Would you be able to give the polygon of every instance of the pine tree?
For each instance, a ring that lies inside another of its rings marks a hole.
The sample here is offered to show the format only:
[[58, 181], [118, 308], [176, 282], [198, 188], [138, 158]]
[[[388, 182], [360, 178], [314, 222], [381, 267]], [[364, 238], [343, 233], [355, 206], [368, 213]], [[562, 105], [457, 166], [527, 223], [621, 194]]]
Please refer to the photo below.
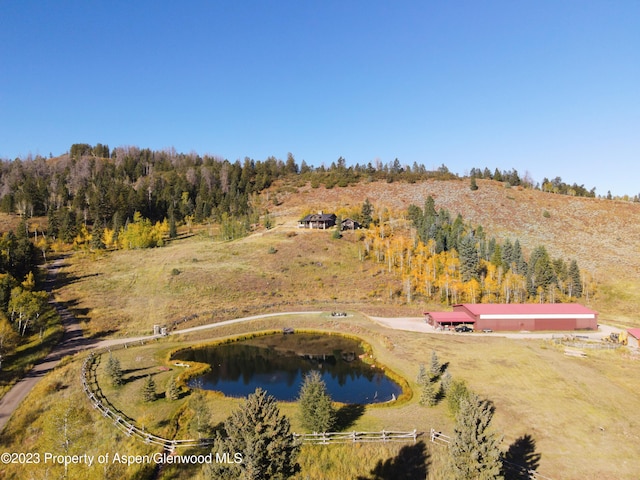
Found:
[[449, 412], [455, 417], [457, 416], [460, 410], [462, 401], [466, 400], [470, 397], [471, 393], [468, 389], [464, 381], [453, 380], [446, 391], [447, 401]]
[[477, 182], [475, 177], [471, 177], [470, 184], [470, 190], [474, 191], [478, 190]]
[[447, 371], [442, 375], [441, 382], [441, 388], [444, 395], [448, 395], [448, 393], [452, 383], [452, 378], [451, 374]]
[[327, 392], [325, 383], [322, 379], [318, 371], [314, 370], [305, 375], [304, 380], [299, 393], [298, 401], [300, 409], [300, 418], [302, 426], [307, 430], [313, 432], [328, 432], [334, 429], [336, 422], [336, 412], [332, 404], [332, 400]]
[[418, 385], [423, 385], [428, 382], [429, 382], [429, 377], [427, 373], [425, 365], [422, 362], [419, 366], [419, 371], [417, 376], [416, 381]]
[[142, 397], [145, 402], [150, 402], [155, 401], [157, 397], [156, 392], [156, 386], [155, 382], [152, 377], [148, 375], [143, 385], [142, 392]]
[[475, 238], [471, 235], [467, 235], [458, 243], [460, 262], [460, 268], [462, 281], [466, 282], [473, 278], [478, 279], [479, 259]]
[[123, 374], [121, 366], [119, 359], [110, 354], [105, 368], [107, 374], [111, 380], [112, 386], [118, 386], [122, 385], [123, 381]]
[[457, 416], [453, 439], [450, 446], [450, 457], [453, 476], [456, 480], [487, 480], [502, 479], [501, 470], [501, 454], [499, 446], [501, 440], [496, 435], [490, 431], [490, 424], [495, 410], [488, 400], [481, 400], [476, 394], [471, 394], [460, 402], [460, 410]]
[[439, 361], [437, 354], [434, 349], [432, 352], [431, 357], [430, 374], [432, 378], [437, 378], [440, 376], [441, 372], [442, 366]]
[[166, 393], [166, 397], [170, 399], [171, 400], [178, 400], [180, 397], [180, 390], [175, 380], [175, 378], [172, 378], [167, 389]]
[[275, 479], [286, 479], [291, 477], [299, 471], [300, 467], [296, 460], [300, 447], [290, 430], [290, 423], [286, 416], [281, 415], [274, 398], [258, 387], [253, 394], [249, 395], [246, 402], [225, 421], [225, 429], [227, 436], [225, 443], [226, 451], [241, 453], [243, 457], [241, 462], [238, 466], [239, 474], [235, 477], [242, 480]]
[[210, 433], [211, 425], [211, 413], [209, 409], [204, 395], [201, 389], [198, 389], [191, 393], [188, 404], [192, 415], [192, 419], [190, 423], [190, 429], [195, 431], [199, 439], [206, 436]]
[[422, 385], [421, 395], [419, 403], [424, 406], [432, 406], [436, 405], [438, 392], [436, 386], [434, 382], [428, 380]]
[[582, 296], [583, 287], [582, 285], [580, 269], [579, 268], [576, 260], [575, 259], [571, 261], [568, 272], [568, 279], [571, 286], [571, 291], [570, 295], [573, 297], [578, 298]]
[[361, 216], [362, 224], [363, 228], [369, 228], [374, 219], [372, 218], [373, 212], [373, 207], [368, 198], [367, 198], [362, 206], [361, 212]]

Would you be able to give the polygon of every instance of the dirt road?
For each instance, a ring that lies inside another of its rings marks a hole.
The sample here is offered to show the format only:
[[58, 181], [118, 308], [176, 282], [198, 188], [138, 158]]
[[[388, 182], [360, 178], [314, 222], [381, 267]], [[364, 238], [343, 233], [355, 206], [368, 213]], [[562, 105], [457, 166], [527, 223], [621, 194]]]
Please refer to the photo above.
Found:
[[55, 367], [64, 356], [72, 355], [84, 349], [93, 347], [97, 343], [83, 337], [81, 328], [75, 316], [64, 306], [54, 301], [52, 294], [53, 284], [55, 278], [65, 262], [65, 257], [55, 261], [48, 267], [46, 289], [50, 296], [49, 302], [57, 311], [61, 318], [65, 330], [61, 342], [55, 346], [46, 358], [34, 366], [32, 370], [23, 378], [8, 392], [0, 400], [0, 431], [2, 431], [14, 411], [29, 393], [39, 380]]

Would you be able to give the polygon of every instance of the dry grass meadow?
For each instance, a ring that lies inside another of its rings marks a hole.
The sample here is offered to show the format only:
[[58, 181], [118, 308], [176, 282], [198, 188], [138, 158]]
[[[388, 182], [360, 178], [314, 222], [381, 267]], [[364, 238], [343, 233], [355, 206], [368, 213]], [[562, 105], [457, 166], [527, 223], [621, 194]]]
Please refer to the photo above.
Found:
[[[86, 336], [120, 337], [150, 334], [154, 324], [184, 327], [270, 312], [323, 311], [319, 315], [276, 317], [160, 340], [150, 345], [117, 351], [130, 380], [121, 390], [103, 386], [114, 406], [155, 433], [180, 437], [189, 436], [189, 395], [174, 403], [162, 398], [149, 407], [137, 398], [145, 374], [153, 373], [160, 390], [180, 371], [165, 362], [167, 353], [176, 346], [288, 326], [357, 335], [372, 345], [377, 361], [405, 378], [414, 388], [419, 363], [428, 363], [434, 349], [455, 379], [464, 379], [473, 390], [495, 403], [494, 429], [504, 437], [504, 449], [523, 435], [531, 435], [541, 456], [539, 472], [552, 479], [637, 479], [640, 451], [640, 390], [640, 358], [624, 349], [613, 351], [588, 351], [586, 358], [569, 357], [552, 341], [508, 339], [478, 335], [432, 335], [386, 329], [366, 316], [417, 316], [432, 306], [417, 302], [408, 306], [388, 293], [399, 289], [399, 282], [376, 263], [361, 260], [357, 231], [335, 241], [329, 232], [298, 230], [295, 223], [305, 211], [358, 208], [366, 197], [375, 205], [401, 212], [410, 203], [422, 205], [427, 195], [433, 195], [437, 205], [480, 225], [497, 238], [519, 238], [526, 250], [543, 242], [554, 256], [573, 258], [596, 274], [601, 284], [590, 305], [600, 311], [600, 321], [639, 326], [640, 205], [594, 199], [573, 198], [511, 188], [489, 181], [478, 181], [479, 191], [470, 192], [467, 181], [413, 183], [369, 184], [330, 189], [277, 185], [269, 193], [270, 210], [277, 227], [229, 243], [214, 240], [206, 228], [157, 249], [100, 253], [76, 252], [67, 257], [55, 299], [65, 303], [83, 320]], [[7, 426], [2, 442], [2, 449], [49, 449], [50, 426], [64, 401], [88, 406], [78, 380], [81, 359], [71, 359], [40, 383]], [[370, 475], [377, 461], [397, 458], [400, 447], [363, 446], [305, 447], [301, 459], [301, 478], [353, 478]], [[367, 409], [351, 428], [359, 430], [408, 430], [453, 432], [453, 423], [443, 402], [433, 408], [421, 407], [417, 395], [402, 404]], [[83, 447], [92, 451], [121, 448], [142, 451], [147, 448], [117, 434], [99, 414], [86, 408], [94, 430], [82, 436]], [[427, 442], [428, 478], [446, 478], [446, 455], [441, 448]], [[214, 424], [223, 420], [239, 401], [208, 394]], [[197, 471], [161, 470], [157, 478], [199, 478]], [[281, 410], [291, 418], [293, 430], [299, 429], [295, 404], [281, 403]], [[87, 478], [116, 478], [97, 471], [83, 472]], [[349, 311], [348, 319], [331, 318], [329, 311]], [[7, 478], [20, 478], [20, 470], [4, 469]]]

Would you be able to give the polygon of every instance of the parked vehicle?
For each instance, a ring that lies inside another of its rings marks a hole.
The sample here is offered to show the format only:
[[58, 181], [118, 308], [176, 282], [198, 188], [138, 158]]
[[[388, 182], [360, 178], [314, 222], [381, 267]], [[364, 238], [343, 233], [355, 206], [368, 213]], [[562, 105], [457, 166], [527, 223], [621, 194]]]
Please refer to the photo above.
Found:
[[487, 328], [482, 330], [484, 334], [485, 333], [491, 333], [494, 331], [491, 329]]
[[458, 332], [466, 333], [467, 332], [473, 332], [473, 328], [471, 326], [465, 325], [459, 325], [455, 327], [455, 331]]

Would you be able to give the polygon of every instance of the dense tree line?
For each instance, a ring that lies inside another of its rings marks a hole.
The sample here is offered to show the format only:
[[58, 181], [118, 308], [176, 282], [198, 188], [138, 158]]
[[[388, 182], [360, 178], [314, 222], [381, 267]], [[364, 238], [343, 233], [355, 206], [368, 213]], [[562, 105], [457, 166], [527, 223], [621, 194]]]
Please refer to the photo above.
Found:
[[[311, 167], [303, 160], [299, 165], [291, 153], [285, 161], [272, 157], [262, 160], [245, 159], [232, 162], [215, 156], [178, 153], [172, 148], [158, 151], [130, 146], [109, 149], [108, 145], [78, 144], [71, 145], [68, 155], [47, 159], [40, 157], [0, 161], [0, 211], [28, 216], [49, 216], [48, 234], [71, 243], [82, 226], [113, 229], [116, 233], [138, 212], [153, 223], [166, 219], [171, 222], [201, 222], [207, 220], [221, 221], [225, 214], [228, 218], [245, 219], [245, 223], [255, 223], [262, 212], [256, 195], [280, 178], [287, 177], [296, 182], [309, 182], [312, 187], [343, 187], [361, 182], [380, 181], [405, 181], [411, 183], [428, 179], [446, 180], [460, 178], [443, 165], [432, 171], [414, 162], [412, 166], [402, 164], [397, 158], [387, 164], [380, 161], [351, 165], [342, 157], [328, 166]], [[505, 171], [473, 168], [470, 173], [471, 179], [482, 178], [505, 182], [512, 186], [534, 187], [528, 173], [522, 178], [516, 170]], [[545, 191], [594, 197], [595, 189], [588, 191], [582, 186], [565, 184], [558, 176], [550, 181], [545, 179], [539, 188]]]
[[588, 191], [583, 185], [578, 185], [574, 183], [570, 185], [562, 181], [561, 177], [556, 177], [550, 181], [546, 176], [543, 180], [541, 187], [542, 191], [574, 196], [591, 197], [596, 197], [595, 187]]
[[31, 216], [48, 215], [48, 234], [71, 243], [82, 225], [119, 230], [138, 213], [153, 222], [172, 219], [178, 222], [189, 220], [199, 222], [212, 218], [218, 220], [225, 214], [236, 217], [247, 216], [252, 212], [251, 195], [266, 188], [276, 179], [285, 174], [287, 164], [272, 157], [264, 161], [245, 160], [232, 163], [215, 157], [179, 154], [172, 150], [156, 151], [134, 147], [119, 147], [108, 153], [108, 147], [77, 144], [72, 146], [70, 154], [59, 158], [46, 160], [40, 157], [30, 161], [17, 161], [0, 163], [0, 209], [5, 212]]
[[472, 168], [469, 173], [469, 176], [473, 179], [478, 178], [498, 181], [501, 182], [505, 182], [512, 186], [524, 186], [530, 188], [534, 188], [533, 181], [526, 174], [524, 178], [521, 178], [516, 169], [508, 170], [500, 170], [496, 168], [492, 173], [489, 168], [485, 167], [484, 169], [476, 168]]
[[365, 255], [381, 263], [386, 263], [390, 272], [394, 272], [403, 278], [404, 292], [409, 302], [414, 294], [446, 303], [485, 303], [546, 302], [551, 303], [574, 300], [593, 292], [593, 282], [586, 273], [581, 271], [576, 260], [567, 261], [561, 258], [552, 258], [544, 246], [538, 246], [526, 256], [518, 240], [507, 239], [500, 244], [495, 238], [488, 238], [481, 225], [474, 227], [464, 221], [460, 214], [454, 218], [444, 209], [436, 210], [433, 198], [428, 196], [423, 209], [412, 204], [408, 210], [408, 217], [416, 231], [415, 240], [399, 231], [393, 232], [381, 221], [364, 234]]

